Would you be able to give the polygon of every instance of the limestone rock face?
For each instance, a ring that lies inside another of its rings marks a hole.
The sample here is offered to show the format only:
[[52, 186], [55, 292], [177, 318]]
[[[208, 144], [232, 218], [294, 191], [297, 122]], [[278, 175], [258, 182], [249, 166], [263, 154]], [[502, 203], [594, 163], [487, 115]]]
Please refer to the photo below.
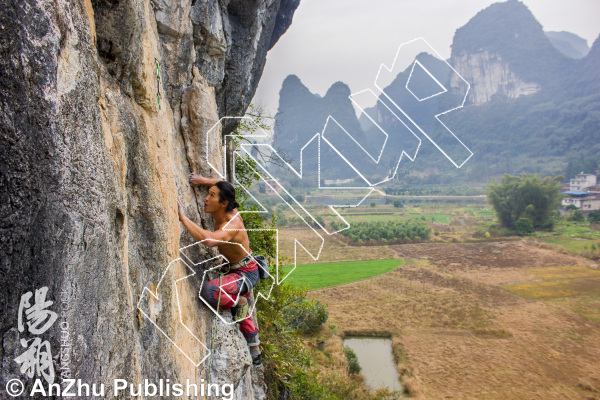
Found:
[[[470, 104], [480, 104], [488, 102], [495, 96], [507, 98], [516, 98], [522, 95], [532, 94], [538, 92], [541, 88], [539, 84], [531, 82], [525, 82], [509, 69], [509, 65], [503, 61], [499, 55], [495, 54], [491, 54], [487, 51], [483, 51], [478, 53], [468, 53], [464, 52], [457, 56], [451, 58], [450, 62], [459, 74], [471, 85], [467, 100]], [[457, 86], [457, 79], [454, 75], [451, 82], [451, 86]]]
[[[133, 384], [169, 379], [171, 383], [232, 382], [238, 399], [256, 399], [265, 397], [260, 372], [250, 365], [246, 344], [235, 325], [217, 324], [212, 335], [214, 316], [197, 297], [205, 265], [189, 265], [179, 261], [181, 248], [193, 242], [178, 221], [176, 201], [180, 196], [190, 218], [210, 229], [213, 221], [198, 207], [207, 191], [190, 188], [187, 182], [189, 172], [211, 173], [203, 159], [222, 166], [221, 135], [236, 127], [214, 127], [222, 116], [242, 116], [254, 93], [264, 65], [267, 52], [288, 27], [299, 0], [24, 0], [4, 2], [0, 10], [0, 229], [0, 345], [2, 391], [9, 380], [16, 377], [32, 385], [14, 359], [27, 350], [20, 344], [38, 337], [49, 342], [54, 359], [55, 383], [66, 377], [107, 386], [106, 398], [113, 398], [113, 379], [124, 379]], [[49, 329], [37, 336], [27, 329], [18, 330], [18, 313], [22, 295], [47, 286], [48, 308], [59, 316]], [[195, 260], [204, 260], [216, 255], [211, 249], [196, 249]], [[203, 360], [213, 345], [217, 350], [211, 371]]]

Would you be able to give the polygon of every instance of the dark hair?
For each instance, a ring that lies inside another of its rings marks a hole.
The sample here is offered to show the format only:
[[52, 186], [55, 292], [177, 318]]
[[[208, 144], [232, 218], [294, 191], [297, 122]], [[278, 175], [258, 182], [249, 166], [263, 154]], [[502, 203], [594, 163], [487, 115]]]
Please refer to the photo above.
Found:
[[227, 212], [231, 211], [239, 206], [235, 199], [235, 195], [236, 195], [234, 186], [230, 183], [226, 181], [220, 181], [214, 184], [219, 190], [219, 202], [222, 203], [226, 201], [228, 202], [226, 209]]

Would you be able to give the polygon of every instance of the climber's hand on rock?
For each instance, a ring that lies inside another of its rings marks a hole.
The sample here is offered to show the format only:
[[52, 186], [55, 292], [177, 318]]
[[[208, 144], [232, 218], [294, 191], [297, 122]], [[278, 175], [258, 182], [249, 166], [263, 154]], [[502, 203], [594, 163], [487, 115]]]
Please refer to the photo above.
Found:
[[178, 208], [179, 220], [182, 221], [186, 218], [183, 204], [179, 198], [178, 196], [177, 200]]
[[196, 187], [202, 185], [205, 178], [201, 175], [199, 174], [191, 173], [189, 177], [189, 181], [191, 186]]

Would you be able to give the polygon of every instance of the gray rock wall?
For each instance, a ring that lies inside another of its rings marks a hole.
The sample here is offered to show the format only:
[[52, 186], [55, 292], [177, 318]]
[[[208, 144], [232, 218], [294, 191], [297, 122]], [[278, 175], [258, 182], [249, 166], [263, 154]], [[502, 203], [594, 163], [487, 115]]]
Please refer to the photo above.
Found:
[[[206, 156], [217, 165], [221, 164], [221, 135], [236, 128], [230, 125], [207, 133], [220, 117], [243, 115], [252, 97], [264, 66], [266, 53], [286, 30], [299, 0], [18, 0], [0, 6], [0, 331], [1, 347], [0, 398], [6, 398], [5, 383], [15, 377], [32, 384], [14, 360], [26, 350], [19, 341], [37, 337], [16, 326], [21, 295], [45, 286], [58, 320], [39, 338], [50, 341], [57, 383], [63, 374], [87, 383], [106, 384], [106, 398], [112, 398], [112, 379], [119, 378], [134, 383], [162, 379], [174, 382], [219, 382], [236, 384], [237, 399], [264, 398], [260, 372], [251, 367], [244, 340], [236, 327], [218, 323], [197, 297], [202, 270], [196, 276], [176, 282], [190, 273], [186, 266], [176, 261], [180, 248], [193, 241], [178, 222], [176, 207], [177, 195], [185, 202], [187, 213], [208, 228], [213, 223], [199, 207], [206, 192], [189, 188], [187, 177], [191, 171], [210, 172], [202, 162]], [[191, 360], [201, 360], [208, 352], [201, 344], [216, 348], [211, 373], [206, 363], [196, 366]], [[204, 250], [196, 250], [197, 261], [215, 254]]]

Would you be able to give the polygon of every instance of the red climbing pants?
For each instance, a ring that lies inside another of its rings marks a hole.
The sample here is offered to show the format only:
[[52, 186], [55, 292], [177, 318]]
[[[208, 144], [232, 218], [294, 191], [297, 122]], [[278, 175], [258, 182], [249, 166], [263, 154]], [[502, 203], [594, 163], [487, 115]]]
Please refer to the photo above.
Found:
[[[220, 278], [214, 279], [204, 284], [199, 294], [212, 306], [216, 308], [217, 306], [222, 310], [228, 310], [234, 305], [240, 295], [244, 296], [249, 299], [251, 290], [259, 282], [258, 267], [255, 261], [251, 261], [246, 266], [230, 272]], [[239, 328], [250, 345], [257, 341], [258, 330], [248, 312], [247, 318], [239, 322]]]

